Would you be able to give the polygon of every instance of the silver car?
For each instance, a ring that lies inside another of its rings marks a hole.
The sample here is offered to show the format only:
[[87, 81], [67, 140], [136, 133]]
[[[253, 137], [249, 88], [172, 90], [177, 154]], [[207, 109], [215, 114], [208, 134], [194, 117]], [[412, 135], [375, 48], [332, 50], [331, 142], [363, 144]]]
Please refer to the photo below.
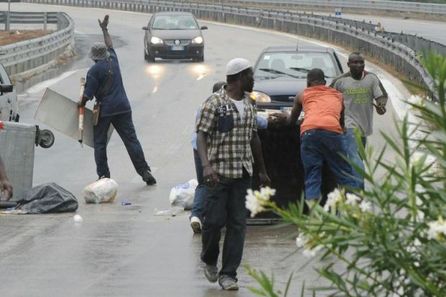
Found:
[[147, 62], [155, 62], [155, 58], [170, 59], [191, 59], [199, 62], [204, 61], [204, 41], [202, 33], [208, 27], [204, 26], [200, 27], [196, 19], [191, 13], [185, 12], [160, 12], [152, 15], [148, 25], [142, 28], [145, 32], [144, 41], [144, 57]]

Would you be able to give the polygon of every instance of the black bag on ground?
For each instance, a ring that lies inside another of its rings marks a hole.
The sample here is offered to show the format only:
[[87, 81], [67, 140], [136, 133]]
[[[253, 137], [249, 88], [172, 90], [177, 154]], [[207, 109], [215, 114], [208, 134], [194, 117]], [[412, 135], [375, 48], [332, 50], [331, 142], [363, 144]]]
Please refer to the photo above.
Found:
[[17, 201], [17, 210], [21, 210], [27, 213], [32, 214], [54, 213], [73, 212], [77, 210], [78, 206], [78, 201], [74, 195], [65, 189], [54, 183], [47, 183], [35, 187], [28, 191], [24, 199]]

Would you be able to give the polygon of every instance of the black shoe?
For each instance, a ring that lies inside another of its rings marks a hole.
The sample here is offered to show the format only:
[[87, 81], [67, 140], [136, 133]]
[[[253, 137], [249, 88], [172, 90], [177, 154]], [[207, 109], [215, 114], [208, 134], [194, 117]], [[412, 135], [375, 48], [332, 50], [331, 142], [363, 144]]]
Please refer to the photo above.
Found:
[[101, 175], [103, 176], [98, 177], [97, 181], [98, 181], [105, 178], [110, 178], [110, 175], [106, 176], [108, 175]]
[[143, 181], [147, 183], [146, 184], [150, 186], [151, 185], [152, 185], [156, 184], [156, 180], [152, 175], [150, 171], [151, 170], [146, 170], [148, 171], [145, 171], [142, 177]]

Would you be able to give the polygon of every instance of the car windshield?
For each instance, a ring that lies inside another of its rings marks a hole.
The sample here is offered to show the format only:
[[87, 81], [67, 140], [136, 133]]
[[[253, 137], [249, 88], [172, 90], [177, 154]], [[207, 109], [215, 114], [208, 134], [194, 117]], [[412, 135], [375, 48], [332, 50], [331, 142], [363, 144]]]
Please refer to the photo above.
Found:
[[160, 15], [156, 16], [152, 24], [152, 29], [157, 30], [198, 30], [198, 25], [193, 16], [189, 15]]
[[256, 79], [274, 79], [280, 77], [302, 78], [302, 79], [306, 78], [306, 74], [313, 68], [319, 68], [324, 71], [325, 76], [328, 78], [336, 77], [337, 73], [333, 58], [326, 52], [265, 52], [260, 58], [256, 66], [254, 75]]

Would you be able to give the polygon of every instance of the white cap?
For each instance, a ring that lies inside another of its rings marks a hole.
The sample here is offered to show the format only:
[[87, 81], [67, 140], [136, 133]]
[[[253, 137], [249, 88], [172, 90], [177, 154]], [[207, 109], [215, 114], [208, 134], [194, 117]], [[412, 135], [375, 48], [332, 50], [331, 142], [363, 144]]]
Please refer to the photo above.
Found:
[[251, 67], [252, 67], [250, 62], [246, 59], [242, 58], [235, 58], [231, 60], [230, 60], [227, 65], [226, 68], [226, 75], [232, 75], [237, 74]]

